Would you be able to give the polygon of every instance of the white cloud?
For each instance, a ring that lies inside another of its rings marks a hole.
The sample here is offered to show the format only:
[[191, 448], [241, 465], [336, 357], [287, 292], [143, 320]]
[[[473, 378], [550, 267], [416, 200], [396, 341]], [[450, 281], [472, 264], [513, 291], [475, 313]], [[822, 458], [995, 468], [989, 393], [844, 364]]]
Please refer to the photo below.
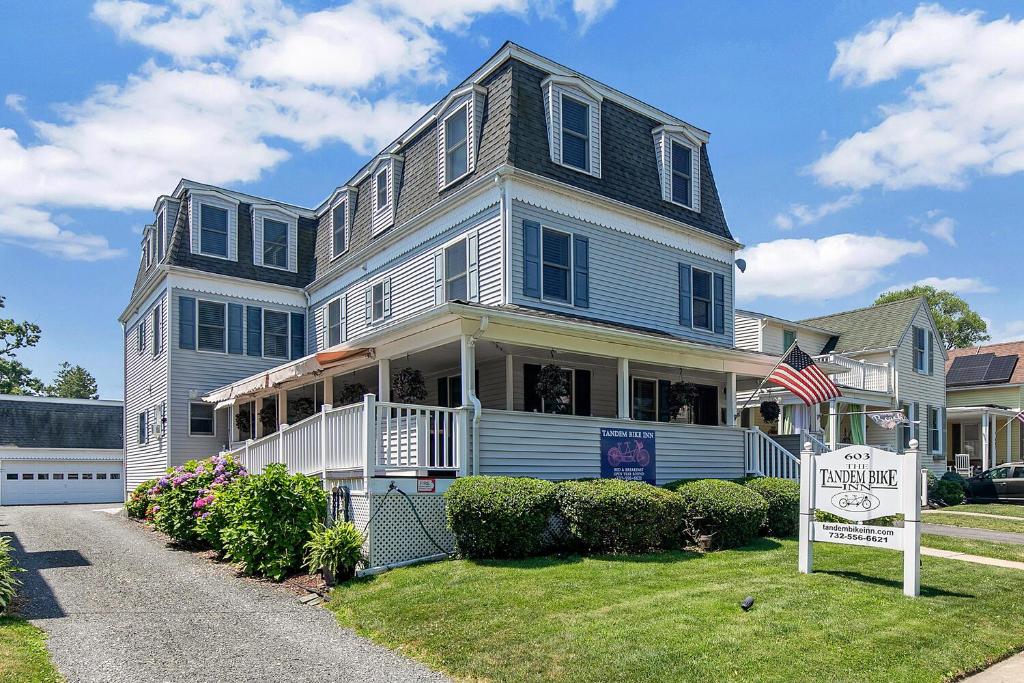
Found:
[[26, 98], [23, 95], [12, 93], [5, 95], [4, 102], [5, 106], [13, 111], [24, 114], [26, 112], [25, 105]]
[[908, 256], [927, 253], [927, 248], [922, 242], [848, 233], [843, 233], [816, 239], [783, 239], [757, 244], [741, 251], [738, 255], [747, 261], [747, 271], [737, 277], [738, 298], [747, 301], [762, 297], [787, 298], [809, 300], [851, 295], [858, 293], [883, 279], [886, 269]]
[[599, 19], [616, 5], [617, 0], [573, 0], [573, 9], [581, 21], [580, 29], [581, 34], [585, 32]]
[[985, 317], [984, 319], [988, 327], [988, 332], [991, 338], [987, 343], [997, 343], [1024, 340], [1024, 320], [1016, 320], [1006, 321], [1002, 323], [997, 323]]
[[949, 217], [938, 217], [938, 218], [921, 226], [922, 231], [930, 235], [947, 243], [951, 246], [956, 246], [955, 231], [956, 224], [955, 220]]
[[998, 291], [995, 287], [987, 284], [979, 278], [967, 277], [949, 277], [945, 278], [933, 277], [927, 277], [913, 282], [898, 284], [886, 288], [884, 292], [907, 289], [917, 285], [933, 286], [937, 289], [951, 291], [961, 295], [991, 293]]
[[[417, 83], [447, 79], [440, 62], [445, 49], [438, 32], [465, 28], [475, 17], [490, 12], [526, 13], [530, 0], [357, 0], [322, 10], [304, 13], [281, 0], [172, 0], [166, 4], [133, 0], [97, 0], [92, 17], [112, 28], [122, 40], [135, 42], [160, 54], [118, 84], [98, 85], [86, 100], [59, 106], [56, 120], [29, 120], [34, 136], [21, 138], [15, 130], [0, 127], [0, 220], [5, 227], [0, 238], [69, 258], [107, 258], [117, 254], [101, 237], [58, 229], [47, 211], [66, 208], [149, 209], [155, 197], [184, 177], [219, 184], [251, 182], [290, 156], [295, 145], [308, 150], [339, 142], [365, 155], [377, 152], [429, 106], [408, 95]], [[23, 100], [12, 94], [4, 99], [8, 108], [22, 108]], [[16, 229], [28, 216], [31, 229]], [[325, 189], [340, 180], [324, 178]], [[63, 239], [68, 247], [54, 246]]]
[[859, 194], [850, 193], [830, 202], [826, 202], [815, 206], [804, 204], [792, 204], [787, 210], [776, 215], [774, 219], [775, 225], [782, 230], [790, 230], [796, 226], [804, 226], [818, 221], [825, 217], [842, 211], [858, 203], [861, 199]]
[[922, 5], [909, 17], [902, 14], [873, 23], [852, 38], [839, 42], [830, 75], [848, 86], [864, 87], [914, 74], [915, 79], [902, 101], [880, 107], [881, 123], [846, 138], [811, 166], [812, 173], [824, 184], [860, 189], [876, 185], [895, 190], [921, 186], [962, 188], [971, 174], [1007, 175], [1024, 171], [1024, 20], [1015, 21], [1008, 17], [985, 22], [981, 12], [950, 12], [936, 5]]

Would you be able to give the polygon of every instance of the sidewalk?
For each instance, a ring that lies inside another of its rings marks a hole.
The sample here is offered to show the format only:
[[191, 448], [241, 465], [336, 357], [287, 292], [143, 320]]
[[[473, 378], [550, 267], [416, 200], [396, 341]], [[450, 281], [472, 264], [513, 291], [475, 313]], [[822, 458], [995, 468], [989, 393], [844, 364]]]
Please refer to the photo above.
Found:
[[1024, 680], [1024, 653], [1020, 653], [964, 680], [974, 683], [1019, 683]]

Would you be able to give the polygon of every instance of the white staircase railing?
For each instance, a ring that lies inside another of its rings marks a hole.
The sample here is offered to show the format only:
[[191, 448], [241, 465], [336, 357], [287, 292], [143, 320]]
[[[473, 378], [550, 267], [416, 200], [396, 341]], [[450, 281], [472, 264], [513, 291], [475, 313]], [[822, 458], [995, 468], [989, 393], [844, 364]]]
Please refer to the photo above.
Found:
[[376, 407], [377, 415], [377, 441], [376, 464], [384, 468], [401, 467], [427, 468], [434, 470], [458, 470], [461, 459], [458, 452], [459, 445], [467, 441], [458, 437], [467, 433], [468, 424], [463, 424], [468, 413], [461, 409], [430, 407], [390, 402], [379, 402]]
[[800, 460], [758, 428], [754, 427], [746, 431], [745, 448], [748, 474], [769, 477], [776, 477], [795, 480], [799, 480], [800, 472]]
[[887, 364], [872, 363], [835, 353], [814, 356], [815, 360], [821, 361], [844, 367], [846, 371], [832, 376], [832, 380], [840, 385], [852, 388], [892, 393], [892, 378], [891, 367]]

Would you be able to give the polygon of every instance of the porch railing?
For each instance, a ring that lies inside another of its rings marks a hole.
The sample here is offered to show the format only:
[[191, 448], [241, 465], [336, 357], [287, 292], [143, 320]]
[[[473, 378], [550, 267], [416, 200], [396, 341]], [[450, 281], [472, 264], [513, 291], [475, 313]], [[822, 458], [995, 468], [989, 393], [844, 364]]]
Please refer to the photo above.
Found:
[[800, 472], [800, 462], [798, 458], [769, 437], [756, 426], [746, 431], [746, 441], [747, 473], [768, 477], [777, 477], [795, 480], [799, 480]]
[[370, 394], [361, 403], [335, 408], [324, 406], [322, 411], [292, 425], [283, 424], [277, 432], [229, 450], [252, 474], [260, 474], [272, 463], [284, 463], [291, 472], [313, 475], [342, 470], [361, 472], [364, 478], [375, 476], [378, 470], [410, 469], [460, 472], [467, 461], [470, 432], [469, 409], [438, 408], [378, 401]]
[[845, 367], [846, 371], [832, 376], [833, 381], [840, 385], [851, 388], [892, 393], [892, 379], [890, 366], [886, 364], [878, 364], [850, 358], [840, 354], [832, 353], [815, 356], [813, 359]]

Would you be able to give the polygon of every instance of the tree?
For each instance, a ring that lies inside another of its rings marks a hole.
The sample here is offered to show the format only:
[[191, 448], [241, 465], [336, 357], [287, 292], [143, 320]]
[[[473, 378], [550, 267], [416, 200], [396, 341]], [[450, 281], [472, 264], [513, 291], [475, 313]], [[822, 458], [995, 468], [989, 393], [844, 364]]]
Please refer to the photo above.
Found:
[[32, 371], [15, 359], [0, 357], [0, 394], [33, 395], [41, 393], [44, 389], [43, 383], [32, 375]]
[[72, 366], [66, 361], [59, 364], [54, 383], [46, 388], [46, 394], [53, 397], [91, 399], [98, 399], [98, 389], [96, 380], [89, 372], [79, 365]]
[[929, 285], [916, 285], [909, 288], [883, 293], [874, 301], [876, 305], [913, 298], [924, 297], [929, 305], [939, 333], [947, 349], [970, 347], [991, 338], [987, 333], [987, 325], [980, 315], [971, 309], [964, 299], [952, 292], [938, 289]]
[[[33, 376], [31, 370], [15, 359], [15, 352], [20, 349], [34, 346], [40, 341], [41, 329], [37, 324], [25, 321], [19, 322], [9, 318], [0, 318], [0, 394], [25, 394], [30, 395], [40, 393], [44, 388], [42, 382]], [[5, 308], [5, 298], [0, 295], [0, 309]]]

